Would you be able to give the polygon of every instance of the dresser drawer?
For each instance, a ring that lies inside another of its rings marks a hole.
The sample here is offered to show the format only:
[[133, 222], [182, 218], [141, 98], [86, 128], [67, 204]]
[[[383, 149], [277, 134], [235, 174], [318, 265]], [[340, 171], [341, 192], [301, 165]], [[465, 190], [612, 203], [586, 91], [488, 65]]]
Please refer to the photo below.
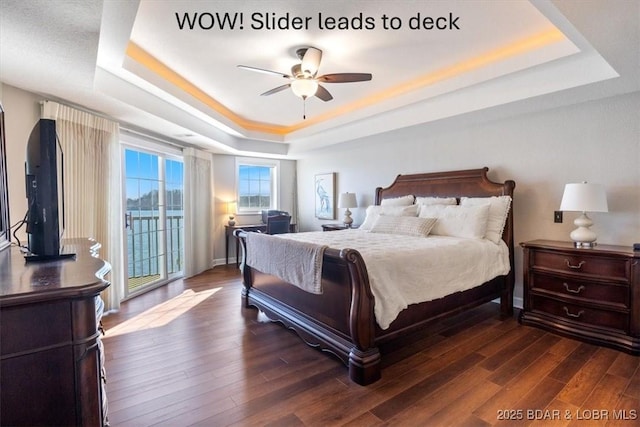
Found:
[[540, 250], [533, 253], [533, 267], [540, 267], [565, 272], [578, 274], [604, 276], [613, 279], [629, 280], [628, 273], [629, 269], [628, 264], [628, 259], [600, 256], [596, 256], [579, 253], [573, 253], [549, 252]]
[[618, 312], [572, 304], [533, 294], [531, 297], [531, 310], [549, 314], [565, 320], [582, 324], [619, 330], [626, 332], [628, 331], [629, 319], [628, 313]]
[[578, 279], [551, 275], [537, 273], [533, 273], [530, 280], [531, 291], [536, 292], [540, 291], [553, 293], [565, 297], [574, 298], [591, 301], [595, 303], [602, 304], [617, 305], [625, 308], [629, 308], [629, 298], [630, 290], [628, 285], [618, 284], [610, 284]]

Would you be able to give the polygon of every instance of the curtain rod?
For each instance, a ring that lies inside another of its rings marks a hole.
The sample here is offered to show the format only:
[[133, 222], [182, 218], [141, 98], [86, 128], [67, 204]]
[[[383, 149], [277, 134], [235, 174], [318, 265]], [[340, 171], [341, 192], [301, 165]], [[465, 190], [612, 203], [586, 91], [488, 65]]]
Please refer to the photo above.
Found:
[[154, 135], [138, 129], [127, 127], [121, 125], [120, 128], [121, 132], [130, 136], [138, 137], [149, 141], [150, 142], [157, 143], [173, 147], [182, 150], [187, 147], [183, 144], [177, 143], [159, 136]]
[[128, 123], [124, 123], [112, 117], [81, 106], [79, 105], [67, 102], [63, 102], [53, 99], [45, 99], [39, 102], [41, 106], [47, 102], [54, 102], [87, 113], [92, 114], [98, 117], [112, 121], [118, 124], [121, 132], [128, 134], [148, 139], [153, 142], [167, 145], [181, 150], [190, 146], [190, 145], [174, 141], [169, 138], [162, 136], [157, 136]]

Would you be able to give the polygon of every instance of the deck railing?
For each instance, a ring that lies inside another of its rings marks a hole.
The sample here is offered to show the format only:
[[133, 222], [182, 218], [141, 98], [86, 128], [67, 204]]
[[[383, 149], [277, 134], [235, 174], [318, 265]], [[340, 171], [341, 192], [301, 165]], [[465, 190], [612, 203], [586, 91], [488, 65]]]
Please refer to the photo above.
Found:
[[161, 268], [160, 264], [163, 254], [167, 258], [167, 274], [180, 272], [183, 268], [183, 239], [184, 219], [183, 215], [166, 215], [166, 246], [164, 254], [160, 253], [159, 231], [161, 226], [159, 216], [153, 215], [134, 216], [131, 212], [127, 217], [127, 239], [129, 259], [128, 277], [129, 281], [129, 290], [135, 289], [160, 277]]

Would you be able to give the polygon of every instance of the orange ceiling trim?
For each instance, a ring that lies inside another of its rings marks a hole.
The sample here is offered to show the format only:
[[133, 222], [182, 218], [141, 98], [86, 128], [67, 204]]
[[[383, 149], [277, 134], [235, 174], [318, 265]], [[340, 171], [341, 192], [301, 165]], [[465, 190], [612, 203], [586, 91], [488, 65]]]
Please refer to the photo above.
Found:
[[296, 124], [288, 126], [269, 124], [248, 120], [236, 114], [158, 60], [131, 41], [129, 42], [126, 53], [130, 57], [161, 77], [170, 83], [176, 86], [235, 123], [247, 130], [262, 132], [281, 135], [285, 135], [328, 120], [425, 87], [443, 81], [506, 59], [562, 41], [567, 38], [556, 26], [542, 32], [514, 42], [445, 68], [429, 73], [350, 103], [322, 114], [316, 115]]
[[287, 131], [292, 132], [330, 119], [386, 100], [463, 74], [470, 71], [481, 68], [490, 64], [510, 58], [567, 39], [559, 29], [554, 27], [550, 29], [534, 35], [461, 62], [389, 88], [383, 91], [355, 101], [333, 110], [314, 116], [303, 122], [289, 127]]
[[283, 135], [289, 132], [288, 128], [284, 126], [263, 123], [249, 120], [238, 115], [190, 82], [133, 42], [129, 41], [126, 51], [126, 55], [162, 78], [190, 95], [228, 119], [247, 130]]

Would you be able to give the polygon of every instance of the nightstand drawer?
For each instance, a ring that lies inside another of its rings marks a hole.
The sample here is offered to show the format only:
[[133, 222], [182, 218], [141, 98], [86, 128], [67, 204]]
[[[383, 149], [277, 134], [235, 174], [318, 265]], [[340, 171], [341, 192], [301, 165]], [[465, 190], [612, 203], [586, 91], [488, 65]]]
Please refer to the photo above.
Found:
[[525, 325], [541, 327], [568, 337], [581, 339], [592, 344], [603, 345], [640, 355], [640, 252], [628, 247], [602, 244], [590, 249], [575, 248], [572, 243], [544, 240], [536, 240], [522, 243], [524, 259], [523, 295], [524, 303], [519, 319]]
[[569, 321], [601, 327], [624, 331], [628, 330], [629, 317], [627, 313], [617, 312], [590, 307], [587, 307], [575, 304], [571, 304], [561, 301], [532, 294], [531, 305], [532, 312], [542, 312]]
[[556, 294], [560, 296], [587, 300], [596, 303], [618, 305], [629, 309], [629, 287], [625, 285], [608, 284], [576, 279], [568, 279], [564, 277], [557, 276], [538, 273], [533, 273], [530, 281], [531, 291], [536, 292], [548, 292]]
[[620, 258], [586, 255], [588, 254], [549, 252], [540, 250], [534, 252], [533, 267], [540, 267], [565, 272], [579, 274], [603, 276], [612, 279], [620, 279], [628, 281], [628, 260]]

